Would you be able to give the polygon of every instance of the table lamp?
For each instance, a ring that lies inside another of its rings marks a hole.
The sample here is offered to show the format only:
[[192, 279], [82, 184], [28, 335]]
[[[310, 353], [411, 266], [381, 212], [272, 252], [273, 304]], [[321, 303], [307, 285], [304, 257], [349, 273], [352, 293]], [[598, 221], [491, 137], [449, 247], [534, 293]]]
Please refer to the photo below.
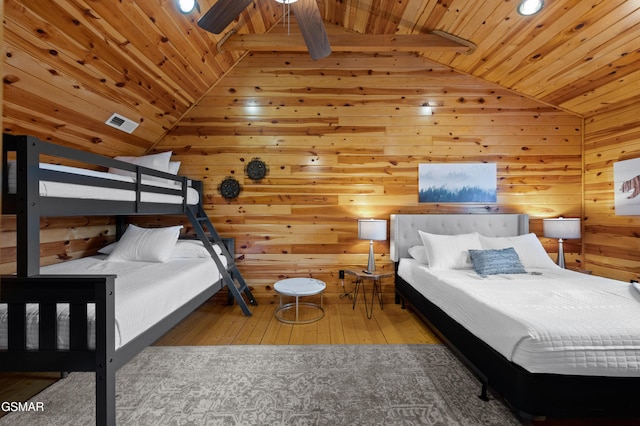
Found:
[[563, 239], [577, 239], [581, 238], [581, 233], [580, 218], [568, 218], [558, 217], [560, 218], [543, 219], [543, 236], [550, 238], [557, 238], [559, 246], [557, 263], [560, 267], [565, 268], [565, 262], [563, 244]]
[[383, 241], [387, 239], [387, 220], [367, 219], [360, 219], [358, 222], [358, 238], [361, 239], [370, 241], [369, 255], [367, 268], [364, 272], [371, 274], [375, 273], [375, 261], [373, 247], [373, 241]]

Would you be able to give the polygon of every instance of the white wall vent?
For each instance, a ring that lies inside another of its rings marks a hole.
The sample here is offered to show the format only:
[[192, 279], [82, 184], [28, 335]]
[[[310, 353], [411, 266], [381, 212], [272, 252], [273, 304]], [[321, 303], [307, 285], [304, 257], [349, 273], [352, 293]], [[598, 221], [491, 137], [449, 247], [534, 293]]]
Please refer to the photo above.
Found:
[[104, 123], [110, 126], [118, 129], [130, 134], [139, 126], [139, 123], [129, 119], [116, 113], [115, 113]]

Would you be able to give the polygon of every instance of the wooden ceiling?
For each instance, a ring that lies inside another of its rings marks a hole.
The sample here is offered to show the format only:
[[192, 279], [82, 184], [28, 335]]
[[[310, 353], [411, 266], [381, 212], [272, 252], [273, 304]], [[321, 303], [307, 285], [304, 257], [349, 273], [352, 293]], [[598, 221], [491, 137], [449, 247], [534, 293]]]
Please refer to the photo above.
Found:
[[[185, 16], [177, 11], [173, 0], [4, 0], [4, 107], [5, 127], [11, 131], [29, 133], [33, 126], [50, 126], [52, 133], [64, 126], [67, 139], [77, 137], [79, 142], [87, 139], [122, 138], [122, 133], [104, 129], [104, 121], [115, 111], [142, 123], [135, 135], [127, 136], [121, 151], [144, 150], [161, 140], [181, 119], [247, 52], [216, 48], [217, 42], [224, 36], [207, 33], [196, 25], [197, 20], [216, 0], [199, 0], [201, 10]], [[568, 111], [587, 117], [615, 106], [637, 103], [640, 98], [640, 2], [620, 0], [548, 0], [541, 14], [526, 18], [516, 14], [517, 0], [317, 0], [329, 33], [386, 35], [427, 34], [438, 29], [471, 42], [478, 47], [473, 53], [426, 51], [411, 53]], [[273, 0], [255, 0], [227, 30], [235, 28], [239, 34], [262, 34], [271, 31], [282, 31], [283, 7]], [[110, 143], [108, 151], [119, 151], [118, 144]], [[321, 69], [324, 61], [333, 61], [330, 57], [316, 62]]]

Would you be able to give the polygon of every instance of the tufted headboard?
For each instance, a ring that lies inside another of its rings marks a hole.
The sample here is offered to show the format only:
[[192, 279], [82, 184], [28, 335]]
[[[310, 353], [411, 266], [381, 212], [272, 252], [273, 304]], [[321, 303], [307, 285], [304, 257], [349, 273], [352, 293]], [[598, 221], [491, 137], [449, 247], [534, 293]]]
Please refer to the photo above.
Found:
[[393, 262], [398, 262], [401, 257], [408, 257], [408, 249], [413, 246], [423, 244], [417, 230], [432, 233], [450, 235], [474, 232], [487, 236], [512, 236], [525, 234], [529, 232], [529, 222], [527, 214], [395, 214], [390, 216], [390, 256]]

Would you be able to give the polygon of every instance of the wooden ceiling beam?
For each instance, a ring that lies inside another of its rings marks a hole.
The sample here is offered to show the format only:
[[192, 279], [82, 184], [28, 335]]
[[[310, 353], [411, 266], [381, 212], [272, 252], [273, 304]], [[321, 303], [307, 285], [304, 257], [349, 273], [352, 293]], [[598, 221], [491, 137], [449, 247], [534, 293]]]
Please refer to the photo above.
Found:
[[[473, 43], [444, 34], [429, 34], [391, 35], [347, 34], [329, 34], [329, 39], [332, 51], [337, 52], [371, 52], [402, 51], [409, 52], [440, 51], [470, 53], [476, 48]], [[301, 34], [234, 34], [229, 36], [223, 44], [219, 46], [222, 50], [233, 51], [268, 51], [307, 52], [307, 47]]]

